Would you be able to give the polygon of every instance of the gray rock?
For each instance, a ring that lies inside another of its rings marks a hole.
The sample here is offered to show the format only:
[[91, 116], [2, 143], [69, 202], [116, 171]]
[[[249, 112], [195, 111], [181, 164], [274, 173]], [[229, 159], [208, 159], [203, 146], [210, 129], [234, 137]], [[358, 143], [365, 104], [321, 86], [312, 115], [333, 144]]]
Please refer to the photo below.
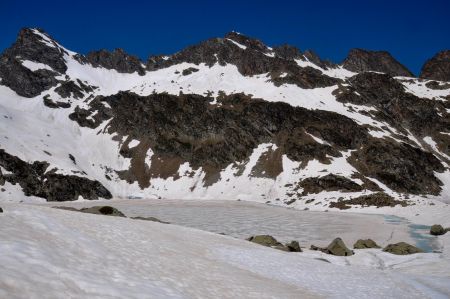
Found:
[[247, 239], [248, 241], [259, 244], [265, 246], [272, 247], [277, 246], [281, 246], [283, 245], [279, 242], [273, 237], [269, 235], [255, 235], [257, 236], [253, 236]]
[[424, 252], [421, 249], [407, 243], [403, 242], [398, 242], [400, 243], [391, 244], [387, 245], [383, 250], [383, 251], [398, 255], [406, 255], [411, 254], [420, 253]]
[[122, 217], [126, 217], [122, 212], [115, 208], [110, 206], [92, 206], [94, 207], [84, 208], [83, 208], [78, 211], [85, 213], [98, 214], [102, 215], [115, 216]]
[[441, 225], [435, 224], [436, 225], [432, 225], [430, 229], [430, 234], [432, 235], [439, 236], [437, 235], [442, 235], [446, 233], [446, 231]]
[[354, 254], [354, 252], [348, 248], [347, 247], [341, 238], [336, 238], [325, 248], [320, 247], [313, 245], [311, 245], [310, 249], [313, 250], [317, 251], [321, 251], [328, 254], [339, 256], [350, 256]]
[[302, 252], [301, 248], [298, 241], [292, 241], [289, 243], [285, 244], [285, 247], [291, 252]]
[[353, 245], [354, 249], [359, 249], [376, 248], [381, 248], [376, 242], [370, 239], [360, 239]]

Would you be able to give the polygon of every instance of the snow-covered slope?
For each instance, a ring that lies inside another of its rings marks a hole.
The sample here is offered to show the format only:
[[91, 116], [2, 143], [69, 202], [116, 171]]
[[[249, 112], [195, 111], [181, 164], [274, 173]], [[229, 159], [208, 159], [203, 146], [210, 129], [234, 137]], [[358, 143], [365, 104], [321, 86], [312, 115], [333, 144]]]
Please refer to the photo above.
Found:
[[[0, 148], [3, 152], [0, 164], [1, 199], [16, 201], [34, 196], [54, 200], [94, 199], [99, 197], [239, 199], [290, 204], [313, 209], [327, 209], [330, 202], [382, 191], [397, 198], [406, 198], [419, 204], [426, 204], [418, 198], [423, 195], [431, 195], [440, 200], [449, 200], [450, 172], [449, 87], [443, 82], [429, 85], [431, 81], [406, 77], [394, 77], [374, 72], [354, 73], [338, 65], [323, 62], [312, 54], [289, 48], [270, 48], [258, 41], [233, 32], [223, 39], [213, 39], [171, 55], [151, 58], [146, 65], [121, 51], [96, 53], [84, 56], [66, 49], [43, 32], [35, 29], [24, 29], [15, 44], [3, 54], [0, 70]], [[70, 186], [63, 195], [55, 186], [56, 181]], [[79, 185], [95, 183], [95, 191], [80, 190]], [[36, 161], [49, 163], [40, 168], [28, 166]], [[313, 197], [322, 199], [321, 206], [312, 201]]]
[[[340, 266], [312, 258], [313, 253], [292, 253], [276, 250], [234, 238], [176, 226], [126, 218], [102, 216], [29, 205], [7, 204], [4, 213], [0, 215], [0, 265], [0, 297], [5, 298], [87, 298], [310, 298], [445, 298], [449, 296], [450, 278], [446, 275], [427, 275], [425, 254], [414, 263], [408, 258], [385, 260], [391, 268], [410, 268], [404, 272], [372, 269], [369, 265], [358, 264], [371, 255], [362, 252], [354, 257], [357, 262], [355, 266]], [[346, 261], [345, 257], [328, 258], [334, 263]]]

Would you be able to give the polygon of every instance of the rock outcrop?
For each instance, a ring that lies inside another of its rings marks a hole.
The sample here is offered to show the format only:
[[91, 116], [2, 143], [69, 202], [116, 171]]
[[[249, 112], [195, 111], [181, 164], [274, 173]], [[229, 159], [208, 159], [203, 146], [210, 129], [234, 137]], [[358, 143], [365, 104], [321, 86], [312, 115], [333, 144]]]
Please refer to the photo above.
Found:
[[364, 207], [372, 206], [381, 207], [393, 207], [397, 205], [404, 207], [408, 205], [407, 201], [400, 200], [396, 200], [391, 196], [383, 192], [379, 192], [377, 193], [373, 193], [368, 195], [364, 195], [346, 200], [339, 200], [336, 202], [331, 202], [329, 206], [330, 208], [347, 209], [351, 208], [352, 205], [358, 205]]
[[56, 208], [71, 211], [93, 214], [105, 215], [109, 216], [126, 217], [123, 213], [116, 208], [109, 206], [96, 206], [78, 209], [71, 207], [61, 206], [53, 207]]
[[361, 49], [352, 49], [342, 64], [344, 68], [357, 73], [372, 71], [377, 72], [382, 72], [394, 76], [402, 76], [415, 77], [408, 69], [393, 58], [389, 52], [383, 51], [372, 51]]
[[[20, 31], [16, 41], [12, 46], [4, 51], [0, 56], [0, 72], [1, 84], [7, 86], [13, 90], [19, 95], [26, 97], [34, 97], [53, 86], [57, 85], [58, 81], [55, 77], [59, 74], [63, 74], [67, 69], [64, 58], [64, 55], [68, 53], [47, 34], [42, 30], [25, 28]], [[30, 61], [36, 63], [40, 63], [47, 66], [52, 69], [44, 69], [31, 70], [22, 63], [25, 61]]]
[[445, 50], [438, 53], [434, 56], [425, 62], [421, 70], [420, 78], [450, 82], [450, 50]]
[[311, 250], [316, 250], [321, 251], [328, 254], [339, 256], [350, 256], [354, 254], [354, 252], [347, 247], [341, 238], [335, 238], [327, 247], [323, 248], [312, 245], [311, 246]]
[[383, 251], [394, 254], [399, 255], [405, 255], [419, 253], [423, 253], [423, 250], [407, 243], [403, 242], [398, 242], [400, 243], [391, 244], [387, 245], [383, 250]]
[[432, 225], [430, 229], [430, 234], [436, 236], [443, 235], [449, 230], [447, 229], [443, 229], [445, 228], [441, 226], [443, 225], [434, 224], [436, 225]]
[[[86, 61], [93, 65], [95, 67], [102, 67], [108, 69], [114, 69], [121, 73], [132, 73], [136, 72], [140, 75], [145, 75], [145, 68], [143, 64], [138, 57], [131, 55], [127, 54], [123, 49], [117, 49], [110, 51], [102, 49], [103, 50], [95, 51], [91, 52], [86, 55]], [[81, 58], [80, 61], [84, 61]]]
[[360, 239], [354, 244], [353, 248], [356, 249], [360, 249], [377, 248], [381, 248], [376, 242], [370, 239]]
[[302, 252], [302, 251], [298, 242], [299, 241], [291, 241], [291, 242], [284, 245], [276, 240], [275, 238], [269, 235], [258, 235], [248, 238], [247, 240], [251, 242], [265, 246], [284, 251], [291, 252]]
[[101, 198], [109, 199], [113, 196], [102, 184], [97, 181], [86, 178], [73, 175], [66, 175], [55, 173], [56, 169], [48, 171], [49, 164], [46, 162], [36, 161], [30, 164], [14, 156], [7, 153], [2, 149], [0, 149], [0, 166], [7, 170], [11, 174], [0, 174], [6, 181], [12, 184], [19, 184], [26, 196], [35, 196], [44, 198], [48, 201], [70, 201], [77, 200], [81, 196], [85, 199], [91, 200]]

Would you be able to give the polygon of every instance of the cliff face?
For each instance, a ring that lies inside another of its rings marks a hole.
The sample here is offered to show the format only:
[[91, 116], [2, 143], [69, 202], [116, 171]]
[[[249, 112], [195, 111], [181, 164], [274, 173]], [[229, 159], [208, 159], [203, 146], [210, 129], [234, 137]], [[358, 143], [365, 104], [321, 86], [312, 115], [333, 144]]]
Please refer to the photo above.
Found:
[[[325, 205], [340, 198], [352, 198], [362, 194], [382, 191], [391, 195], [412, 197], [422, 195], [444, 196], [448, 193], [450, 154], [450, 87], [443, 83], [422, 82], [418, 79], [393, 78], [413, 75], [386, 52], [352, 50], [342, 66], [323, 61], [311, 51], [304, 52], [288, 45], [273, 48], [256, 39], [233, 32], [222, 38], [214, 38], [167, 56], [153, 56], [145, 64], [121, 50], [92, 52], [85, 56], [67, 50], [42, 31], [24, 28], [14, 44], [1, 55], [0, 60], [0, 151], [0, 196], [21, 192], [26, 196], [35, 196], [53, 200], [97, 199], [113, 197], [237, 198], [313, 206], [318, 195]], [[426, 65], [445, 65], [447, 55]]]

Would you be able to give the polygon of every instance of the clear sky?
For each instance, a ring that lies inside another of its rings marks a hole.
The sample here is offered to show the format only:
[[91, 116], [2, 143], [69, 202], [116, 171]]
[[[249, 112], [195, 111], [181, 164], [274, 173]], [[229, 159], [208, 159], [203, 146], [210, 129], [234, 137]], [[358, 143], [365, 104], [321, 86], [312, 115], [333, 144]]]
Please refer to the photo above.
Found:
[[450, 49], [450, 0], [406, 1], [385, 0], [371, 1], [367, 0], [353, 1], [263, 1], [230, 0], [226, 1], [137, 1], [133, 0], [111, 1], [80, 0], [74, 1], [30, 1], [0, 0], [0, 50], [2, 51], [14, 41], [21, 27], [41, 27], [67, 48], [82, 53], [102, 48], [110, 49], [121, 48], [146, 60], [149, 54], [170, 54], [190, 45], [211, 37], [219, 37], [232, 30], [260, 39], [270, 46], [286, 43], [297, 46], [302, 50], [312, 49], [324, 59], [340, 62], [344, 59], [349, 49], [357, 47], [374, 50], [386, 50], [415, 73], [419, 72], [424, 61], [442, 49]]

